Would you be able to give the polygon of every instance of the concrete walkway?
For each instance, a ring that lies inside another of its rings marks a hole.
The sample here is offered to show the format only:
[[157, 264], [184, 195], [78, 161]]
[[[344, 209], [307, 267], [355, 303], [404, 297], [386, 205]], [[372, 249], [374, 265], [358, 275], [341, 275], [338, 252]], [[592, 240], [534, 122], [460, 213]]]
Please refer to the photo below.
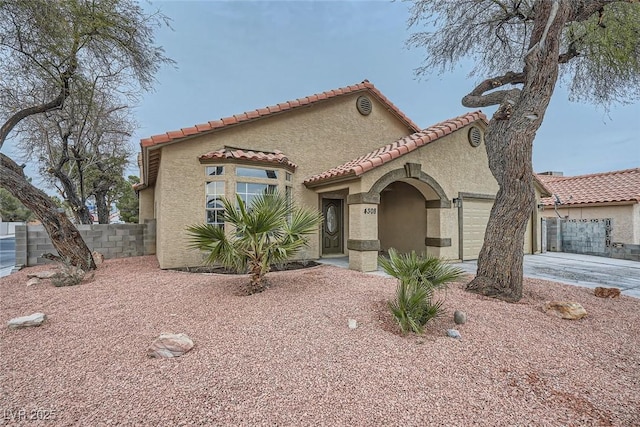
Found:
[[[621, 260], [609, 258], [567, 253], [548, 252], [543, 254], [533, 255], [524, 255], [524, 277], [543, 279], [573, 285], [594, 288], [599, 286], [606, 287], [617, 287], [626, 295], [640, 298], [640, 262]], [[344, 268], [348, 268], [348, 257], [322, 258], [319, 262]], [[477, 266], [475, 260], [454, 264], [469, 273], [475, 273]], [[387, 275], [381, 271], [377, 271], [372, 274]]]

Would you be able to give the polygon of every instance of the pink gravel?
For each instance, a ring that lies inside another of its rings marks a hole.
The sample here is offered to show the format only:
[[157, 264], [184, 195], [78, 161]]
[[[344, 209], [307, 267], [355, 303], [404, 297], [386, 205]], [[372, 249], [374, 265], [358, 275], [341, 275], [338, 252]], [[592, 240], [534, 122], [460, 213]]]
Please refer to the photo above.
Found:
[[[152, 256], [108, 261], [99, 268], [92, 282], [73, 287], [55, 288], [49, 283], [26, 287], [27, 273], [47, 269], [40, 265], [0, 279], [0, 311], [5, 325], [0, 330], [0, 414], [5, 425], [126, 425], [137, 426], [220, 425], [227, 426], [280, 425], [377, 426], [382, 425], [509, 426], [636, 426], [640, 425], [640, 300], [626, 296], [614, 299], [595, 298], [592, 290], [537, 280], [526, 280], [524, 300], [514, 305], [465, 293], [461, 282], [452, 285], [446, 294], [447, 315], [431, 325], [423, 337], [398, 335], [383, 303], [394, 295], [395, 280], [327, 266], [270, 274], [272, 286], [260, 295], [238, 296], [236, 289], [247, 277], [161, 271]], [[145, 353], [150, 344], [162, 332], [187, 333], [195, 342], [194, 350], [177, 359], [149, 359]], [[579, 321], [562, 320], [543, 313], [540, 306], [553, 299], [580, 302], [590, 315]], [[49, 317], [42, 327], [9, 330], [5, 323], [11, 318], [41, 311]], [[469, 322], [458, 326], [453, 323], [453, 310], [465, 310]], [[459, 329], [462, 340], [447, 338], [446, 329]], [[349, 318], [358, 320], [357, 330], [348, 328]]]

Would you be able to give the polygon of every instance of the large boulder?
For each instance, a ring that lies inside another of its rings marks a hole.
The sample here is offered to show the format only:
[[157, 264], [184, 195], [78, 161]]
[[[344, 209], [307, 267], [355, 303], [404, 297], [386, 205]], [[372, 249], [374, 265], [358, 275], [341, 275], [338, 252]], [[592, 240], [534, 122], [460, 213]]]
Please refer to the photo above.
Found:
[[619, 288], [614, 288], [596, 287], [594, 291], [594, 295], [597, 297], [602, 298], [616, 298], [620, 296], [621, 292]]
[[148, 350], [147, 355], [154, 358], [169, 358], [178, 357], [191, 350], [194, 345], [193, 341], [184, 333], [177, 334], [163, 333], [153, 342]]
[[37, 277], [32, 277], [27, 281], [26, 286], [32, 286], [37, 285], [41, 283], [41, 279]]
[[59, 271], [39, 271], [41, 272], [29, 273], [27, 275], [28, 279], [29, 278], [50, 279], [57, 276], [59, 273]]
[[586, 311], [581, 304], [573, 302], [552, 301], [545, 304], [544, 308], [543, 308], [546, 313], [563, 319], [576, 320], [580, 319], [588, 315]]
[[34, 313], [34, 314], [27, 316], [20, 317], [9, 320], [8, 325], [9, 329], [15, 329], [22, 328], [26, 327], [39, 326], [43, 323], [47, 316], [43, 313]]
[[96, 266], [97, 266], [101, 265], [104, 261], [105, 258], [103, 254], [97, 251], [93, 251], [92, 253], [92, 257]]

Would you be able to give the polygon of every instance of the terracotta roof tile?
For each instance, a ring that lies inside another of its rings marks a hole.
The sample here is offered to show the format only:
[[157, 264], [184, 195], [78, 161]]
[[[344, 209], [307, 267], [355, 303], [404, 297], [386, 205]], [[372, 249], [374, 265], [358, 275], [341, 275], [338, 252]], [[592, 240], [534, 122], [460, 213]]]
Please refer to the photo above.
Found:
[[[367, 79], [361, 83], [316, 94], [271, 106], [250, 111], [186, 128], [165, 133], [140, 140], [143, 158], [149, 158], [148, 150], [153, 147], [172, 142], [178, 142], [185, 138], [194, 136], [200, 133], [210, 132], [226, 127], [244, 123], [295, 109], [300, 107], [346, 94], [366, 91], [384, 105], [386, 109], [404, 123], [411, 132], [419, 132], [419, 127], [392, 103]], [[150, 183], [156, 182], [154, 168], [150, 167], [146, 173], [153, 175], [142, 177]], [[160, 161], [155, 158], [154, 162]]]
[[[550, 192], [559, 197], [562, 205], [575, 205], [599, 203], [624, 202], [640, 202], [640, 168], [631, 169], [601, 173], [568, 177], [551, 175], [537, 174], [537, 178], [548, 188]], [[555, 197], [542, 198], [542, 203], [546, 206], [553, 206]]]
[[480, 120], [487, 122], [486, 116], [480, 111], [476, 111], [471, 113], [442, 122], [403, 138], [341, 165], [311, 177], [304, 181], [306, 185], [313, 184], [341, 177], [354, 176], [358, 176], [365, 172], [410, 152], [439, 138], [463, 127], [470, 123]]
[[297, 165], [289, 160], [285, 154], [278, 150], [271, 152], [256, 151], [234, 147], [226, 146], [224, 148], [204, 154], [199, 156], [199, 160], [203, 161], [220, 159], [219, 160], [231, 159], [248, 161], [252, 161], [260, 163], [270, 163], [285, 166], [293, 170], [297, 169]]
[[[266, 116], [272, 114], [291, 110], [298, 107], [312, 103], [359, 91], [367, 90], [371, 93], [412, 130], [417, 132], [420, 128], [404, 114], [366, 79], [362, 83], [319, 93], [295, 100], [283, 102], [276, 105], [266, 107], [223, 118], [219, 120], [210, 121], [207, 125], [196, 125], [187, 129], [196, 129], [200, 132], [204, 132]], [[157, 135], [147, 138], [141, 140], [141, 146], [146, 147], [176, 141], [187, 136], [191, 136], [195, 134], [191, 132], [180, 134], [180, 130], [166, 132], [165, 136]]]

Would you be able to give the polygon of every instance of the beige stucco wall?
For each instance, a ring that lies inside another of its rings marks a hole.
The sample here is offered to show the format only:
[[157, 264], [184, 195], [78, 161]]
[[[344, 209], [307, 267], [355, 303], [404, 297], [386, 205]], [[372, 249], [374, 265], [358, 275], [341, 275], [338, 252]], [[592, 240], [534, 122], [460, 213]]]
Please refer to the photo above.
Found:
[[139, 223], [143, 223], [147, 219], [154, 219], [154, 188], [146, 188], [146, 189], [139, 191]]
[[[470, 193], [490, 195], [494, 195], [498, 189], [497, 183], [488, 169], [488, 161], [484, 144], [473, 148], [469, 143], [467, 138], [468, 126], [381, 166], [364, 175], [361, 184], [361, 191], [367, 192], [377, 180], [385, 174], [394, 170], [403, 168], [406, 163], [422, 163], [422, 171], [431, 177], [441, 186], [449, 201], [457, 197], [459, 193]], [[429, 209], [426, 215], [434, 217], [428, 220], [427, 237], [451, 238], [451, 247], [429, 248], [428, 253], [450, 259], [459, 259], [458, 212], [457, 207], [453, 206], [449, 208], [437, 209]], [[407, 179], [406, 182], [412, 182], [412, 179]], [[439, 234], [437, 228], [439, 224]]]
[[[597, 219], [612, 218], [612, 242], [616, 242], [632, 244], [640, 244], [640, 205], [636, 203], [632, 205], [605, 206], [563, 207], [558, 208], [558, 212], [562, 218], [568, 217], [568, 219]], [[546, 207], [541, 214], [546, 217], [557, 217], [553, 208]]]
[[[308, 189], [302, 184], [305, 179], [409, 134], [408, 129], [372, 97], [373, 111], [369, 116], [363, 116], [356, 111], [355, 101], [360, 94], [354, 94], [290, 112], [251, 122], [206, 135], [164, 146], [162, 150], [162, 159], [155, 188], [155, 199], [157, 223], [157, 254], [161, 268], [202, 265], [202, 255], [195, 251], [187, 249], [186, 226], [205, 221], [205, 166], [198, 161], [198, 156], [228, 146], [267, 151], [281, 150], [298, 166], [292, 181], [294, 200], [305, 205], [319, 208], [319, 198], [316, 192]], [[311, 248], [305, 256], [318, 258], [319, 236], [313, 235]], [[226, 189], [226, 195], [231, 196], [236, 187], [229, 182]]]

